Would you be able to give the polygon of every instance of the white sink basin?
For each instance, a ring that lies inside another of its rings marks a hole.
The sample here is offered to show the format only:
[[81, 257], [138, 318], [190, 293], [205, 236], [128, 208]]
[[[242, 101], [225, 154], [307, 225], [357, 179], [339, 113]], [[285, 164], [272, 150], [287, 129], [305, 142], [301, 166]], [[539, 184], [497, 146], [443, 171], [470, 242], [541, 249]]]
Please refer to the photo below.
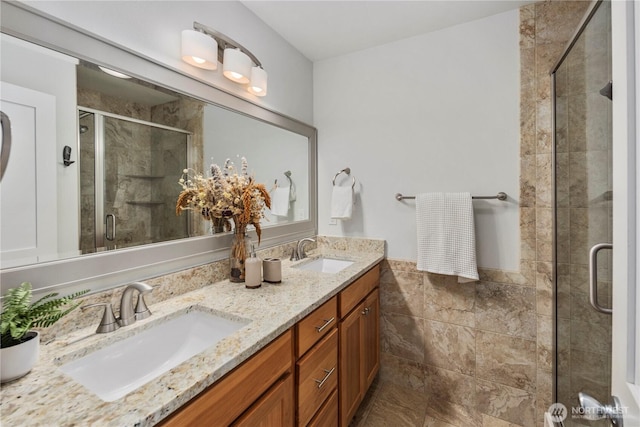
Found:
[[154, 379], [230, 335], [250, 322], [247, 321], [234, 321], [200, 311], [192, 311], [151, 327], [137, 334], [65, 364], [60, 367], [63, 372], [107, 402], [112, 402]]
[[302, 264], [296, 267], [302, 270], [314, 271], [318, 272], [335, 274], [352, 265], [354, 262], [345, 260], [328, 258], [321, 257], [312, 261]]

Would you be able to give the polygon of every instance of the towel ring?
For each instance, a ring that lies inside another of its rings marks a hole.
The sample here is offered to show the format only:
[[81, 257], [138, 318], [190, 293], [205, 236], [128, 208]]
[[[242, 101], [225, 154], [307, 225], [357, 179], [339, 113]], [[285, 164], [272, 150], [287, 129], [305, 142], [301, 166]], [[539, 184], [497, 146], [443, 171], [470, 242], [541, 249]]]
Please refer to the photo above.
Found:
[[[332, 182], [334, 187], [336, 184], [336, 179], [341, 173], [345, 173], [346, 175], [350, 175], [351, 171], [349, 167], [348, 167], [346, 168], [345, 168], [339, 172], [335, 174], [335, 175]], [[353, 182], [352, 184], [352, 188], [355, 188], [356, 181], [355, 177], [352, 177]]]
[[[291, 177], [291, 171], [288, 170], [284, 172], [284, 174], [287, 178], [290, 184], [290, 186], [293, 186], [293, 183]], [[275, 179], [274, 185], [277, 187], [277, 179]]]

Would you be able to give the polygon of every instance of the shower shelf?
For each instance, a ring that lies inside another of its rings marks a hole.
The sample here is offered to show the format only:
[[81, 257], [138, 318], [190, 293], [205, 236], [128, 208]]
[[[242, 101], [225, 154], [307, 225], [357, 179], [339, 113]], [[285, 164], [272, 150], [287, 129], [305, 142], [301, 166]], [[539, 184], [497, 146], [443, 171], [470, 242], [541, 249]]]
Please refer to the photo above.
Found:
[[128, 174], [124, 176], [131, 178], [146, 179], [161, 179], [165, 178], [165, 176], [161, 176], [145, 175], [140, 175]]
[[165, 202], [159, 201], [127, 201], [126, 203], [131, 205], [142, 206], [150, 206], [148, 207], [163, 205], [165, 204]]

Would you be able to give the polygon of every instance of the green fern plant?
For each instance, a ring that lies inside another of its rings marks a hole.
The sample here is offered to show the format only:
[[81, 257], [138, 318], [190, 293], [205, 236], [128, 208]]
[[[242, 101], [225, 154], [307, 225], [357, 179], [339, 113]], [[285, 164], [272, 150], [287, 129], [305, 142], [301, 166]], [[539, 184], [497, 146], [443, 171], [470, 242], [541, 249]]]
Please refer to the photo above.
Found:
[[85, 294], [89, 291], [85, 290], [60, 298], [55, 298], [59, 293], [49, 293], [32, 304], [32, 288], [30, 283], [24, 282], [18, 287], [9, 289], [5, 295], [0, 316], [0, 347], [9, 347], [21, 343], [25, 335], [34, 327], [47, 327], [52, 325], [77, 307], [81, 303], [73, 301], [78, 297]]

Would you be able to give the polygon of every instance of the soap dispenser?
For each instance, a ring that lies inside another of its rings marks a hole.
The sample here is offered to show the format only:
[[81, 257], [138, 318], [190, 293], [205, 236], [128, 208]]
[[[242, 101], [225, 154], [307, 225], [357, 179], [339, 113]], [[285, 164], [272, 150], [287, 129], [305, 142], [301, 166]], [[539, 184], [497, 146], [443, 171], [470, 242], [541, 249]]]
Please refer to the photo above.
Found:
[[255, 245], [251, 242], [251, 253], [250, 257], [245, 262], [245, 288], [253, 289], [261, 287], [262, 264], [261, 260], [257, 258], [255, 250]]

